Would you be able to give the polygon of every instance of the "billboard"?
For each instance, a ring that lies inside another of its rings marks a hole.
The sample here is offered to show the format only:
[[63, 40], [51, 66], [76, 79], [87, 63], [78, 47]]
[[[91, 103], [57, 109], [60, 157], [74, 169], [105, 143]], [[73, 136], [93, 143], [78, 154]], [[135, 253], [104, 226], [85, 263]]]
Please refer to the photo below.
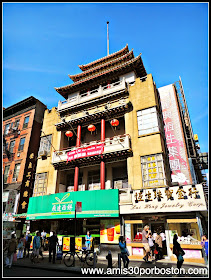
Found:
[[177, 182], [181, 185], [185, 185], [192, 184], [192, 182], [189, 164], [184, 136], [180, 115], [177, 98], [176, 97], [176, 93], [174, 88], [172, 84], [171, 85], [165, 86], [158, 89], [160, 96], [161, 101], [163, 118], [165, 126], [165, 134], [167, 146], [169, 154], [169, 159], [171, 171], [171, 176], [172, 182]]
[[100, 223], [100, 243], [104, 243], [117, 244], [119, 243], [120, 229], [120, 220], [118, 219], [109, 219], [105, 220], [101, 220]]
[[49, 219], [75, 218], [75, 205], [78, 201], [82, 203], [83, 207], [81, 212], [77, 212], [77, 218], [104, 217], [119, 217], [119, 189], [110, 189], [108, 190], [104, 190], [82, 191], [72, 192], [58, 193], [44, 196], [32, 197], [29, 199], [29, 203], [26, 220]]

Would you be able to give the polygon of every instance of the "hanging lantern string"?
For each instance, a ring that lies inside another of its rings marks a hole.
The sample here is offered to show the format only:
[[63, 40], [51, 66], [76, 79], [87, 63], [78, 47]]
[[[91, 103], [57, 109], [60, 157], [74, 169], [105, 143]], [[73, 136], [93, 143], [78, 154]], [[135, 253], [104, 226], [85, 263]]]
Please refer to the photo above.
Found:
[[[111, 120], [113, 119], [110, 119], [110, 118], [106, 111], [105, 112], [108, 118], [107, 121], [109, 121], [109, 123], [115, 135], [115, 136], [119, 136], [117, 135], [115, 130], [111, 124]], [[122, 143], [121, 143], [119, 139], [117, 139], [118, 143], [121, 144], [124, 149], [124, 147]]]

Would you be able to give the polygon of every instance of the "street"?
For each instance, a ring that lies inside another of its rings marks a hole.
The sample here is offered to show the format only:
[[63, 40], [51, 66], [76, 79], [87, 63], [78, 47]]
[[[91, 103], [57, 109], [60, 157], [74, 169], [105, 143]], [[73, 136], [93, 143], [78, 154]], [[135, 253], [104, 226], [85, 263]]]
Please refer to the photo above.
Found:
[[31, 267], [28, 268], [24, 267], [13, 266], [12, 268], [4, 268], [3, 271], [3, 277], [14, 277], [12, 278], [19, 277], [42, 277], [40, 278], [47, 277], [57, 277], [59, 278], [64, 277], [68, 277], [68, 278], [72, 277], [76, 278], [77, 277], [81, 278], [80, 274], [78, 273], [61, 271], [49, 270], [40, 269]]

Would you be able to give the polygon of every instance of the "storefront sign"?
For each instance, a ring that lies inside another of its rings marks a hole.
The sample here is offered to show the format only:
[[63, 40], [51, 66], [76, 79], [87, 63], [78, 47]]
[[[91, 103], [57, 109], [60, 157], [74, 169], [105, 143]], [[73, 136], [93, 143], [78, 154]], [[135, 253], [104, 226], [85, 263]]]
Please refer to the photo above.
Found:
[[168, 151], [169, 151], [169, 160], [172, 173], [171, 172], [172, 181], [183, 185], [192, 183], [191, 179], [190, 170], [186, 149], [186, 146], [183, 131], [182, 124], [180, 119], [178, 103], [176, 99], [176, 94], [172, 84], [158, 89], [160, 96], [162, 106], [162, 110], [163, 118], [165, 126], [165, 133]]
[[126, 242], [131, 242], [131, 224], [125, 224], [125, 236]]
[[119, 243], [120, 229], [120, 220], [114, 219], [116, 220], [101, 220], [100, 223], [100, 243], [106, 243], [117, 244]]
[[108, 190], [104, 190], [86, 191], [75, 192], [57, 193], [55, 194], [36, 197], [31, 197], [29, 200], [29, 205], [26, 220], [49, 219], [74, 218], [75, 214], [75, 205], [77, 201], [82, 202], [83, 207], [82, 212], [77, 212], [77, 218], [102, 217], [119, 217], [119, 190], [115, 189]]
[[133, 192], [132, 201], [132, 205], [120, 205], [120, 214], [139, 213], [146, 213], [169, 212], [173, 212], [196, 211], [206, 211], [207, 209], [204, 196], [202, 185], [198, 184], [199, 185], [188, 185], [181, 187], [178, 186], [166, 188], [148, 189], [137, 190]]
[[63, 244], [62, 251], [70, 251], [70, 237], [63, 237]]
[[194, 258], [198, 259], [202, 258], [202, 255], [201, 250], [192, 250], [184, 249], [185, 255], [183, 257], [185, 258], [183, 259], [188, 258]]
[[76, 159], [81, 158], [92, 156], [98, 155], [103, 153], [104, 149], [104, 144], [97, 144], [99, 145], [94, 145], [83, 148], [79, 148], [74, 150], [67, 153], [67, 161], [71, 161]]
[[2, 201], [3, 202], [7, 202], [8, 201], [9, 191], [5, 192], [3, 192]]
[[5, 212], [8, 213], [14, 213], [15, 203], [16, 202], [17, 190], [12, 190], [8, 192], [10, 193], [9, 194], [8, 199], [6, 205]]
[[82, 248], [82, 237], [76, 237], [75, 240], [75, 249], [77, 250], [81, 250]]

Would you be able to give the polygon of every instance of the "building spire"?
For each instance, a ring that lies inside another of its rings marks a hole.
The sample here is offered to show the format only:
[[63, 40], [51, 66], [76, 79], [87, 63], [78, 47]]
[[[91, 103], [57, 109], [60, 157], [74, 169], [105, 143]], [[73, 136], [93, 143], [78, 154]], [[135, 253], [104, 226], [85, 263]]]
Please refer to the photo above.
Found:
[[109, 28], [108, 30], [109, 21], [107, 21], [107, 57], [109, 54]]

